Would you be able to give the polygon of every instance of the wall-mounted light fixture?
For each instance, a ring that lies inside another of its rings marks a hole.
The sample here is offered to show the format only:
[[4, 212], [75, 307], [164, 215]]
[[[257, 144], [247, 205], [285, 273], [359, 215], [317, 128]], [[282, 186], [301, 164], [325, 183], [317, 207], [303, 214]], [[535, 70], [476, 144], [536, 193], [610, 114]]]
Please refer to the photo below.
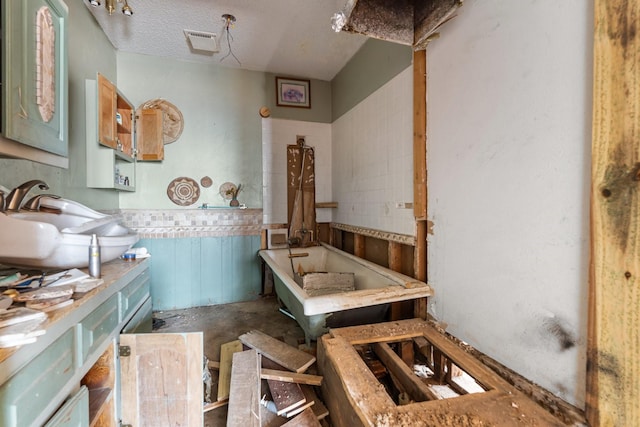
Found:
[[[128, 0], [105, 0], [105, 8], [111, 16], [116, 9], [115, 4], [118, 3], [123, 3], [121, 10], [124, 15], [129, 16], [133, 16], [133, 10], [128, 4]], [[94, 7], [101, 6], [102, 2], [101, 0], [88, 0], [90, 5]]]

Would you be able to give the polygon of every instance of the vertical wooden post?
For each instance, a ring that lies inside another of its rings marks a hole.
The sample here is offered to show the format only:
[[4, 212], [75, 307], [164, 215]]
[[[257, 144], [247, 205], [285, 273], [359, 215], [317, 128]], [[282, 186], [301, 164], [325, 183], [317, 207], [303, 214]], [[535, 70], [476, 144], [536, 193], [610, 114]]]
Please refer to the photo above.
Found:
[[360, 234], [354, 234], [354, 255], [364, 259], [366, 255], [366, 251], [365, 236], [364, 236]]
[[593, 120], [591, 218], [591, 264], [589, 294], [589, 329], [587, 375], [587, 398], [586, 413], [589, 426], [625, 426], [640, 425], [640, 275], [640, 33], [636, 30], [640, 11], [640, 3], [624, 0], [595, 0]]
[[[414, 51], [413, 60], [413, 110], [414, 116], [413, 121], [414, 135], [413, 148], [414, 170], [414, 215], [416, 219], [416, 239], [414, 257], [414, 277], [419, 280], [427, 281], [427, 249], [426, 234], [427, 228], [426, 224], [427, 216], [427, 179], [426, 140], [426, 98], [427, 94], [426, 81], [426, 50]], [[427, 307], [427, 302], [425, 298], [414, 301], [414, 317], [426, 319]]]
[[[388, 261], [389, 269], [398, 272], [402, 272], [402, 245], [396, 242], [390, 241], [388, 245]], [[397, 320], [401, 319], [402, 315], [402, 309], [403, 307], [401, 302], [391, 303], [390, 313], [389, 316], [390, 320]]]

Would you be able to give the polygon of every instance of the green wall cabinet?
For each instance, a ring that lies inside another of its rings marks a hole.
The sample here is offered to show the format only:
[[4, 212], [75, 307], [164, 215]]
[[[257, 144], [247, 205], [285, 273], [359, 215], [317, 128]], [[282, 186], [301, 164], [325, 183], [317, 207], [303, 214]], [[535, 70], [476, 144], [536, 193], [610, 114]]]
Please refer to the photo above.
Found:
[[62, 0], [2, 0], [3, 33], [2, 80], [2, 127], [4, 136], [25, 145], [64, 157], [68, 156], [68, 91], [67, 32], [68, 8]]

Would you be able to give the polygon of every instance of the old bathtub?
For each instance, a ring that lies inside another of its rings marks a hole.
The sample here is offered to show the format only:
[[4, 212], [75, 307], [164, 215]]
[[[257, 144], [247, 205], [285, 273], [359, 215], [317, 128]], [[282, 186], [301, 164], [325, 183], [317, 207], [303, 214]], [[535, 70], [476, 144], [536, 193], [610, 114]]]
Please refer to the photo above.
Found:
[[[347, 253], [328, 245], [323, 244], [319, 246], [291, 249], [291, 259], [288, 249], [276, 249], [260, 250], [259, 255], [272, 271], [275, 290], [280, 302], [285, 305], [304, 331], [307, 341], [316, 339], [328, 331], [328, 327], [344, 326], [334, 321], [339, 318], [354, 324], [372, 321], [371, 317], [383, 317], [389, 303], [431, 296], [432, 290], [429, 285]], [[310, 296], [295, 282], [291, 262], [296, 273], [301, 268], [306, 272], [354, 272], [355, 291], [317, 296]]]

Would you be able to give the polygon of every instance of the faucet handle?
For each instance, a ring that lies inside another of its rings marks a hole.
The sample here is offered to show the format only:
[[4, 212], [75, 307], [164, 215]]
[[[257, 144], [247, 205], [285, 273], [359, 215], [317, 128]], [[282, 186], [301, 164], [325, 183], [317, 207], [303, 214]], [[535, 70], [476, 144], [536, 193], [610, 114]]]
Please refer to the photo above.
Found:
[[56, 199], [60, 199], [60, 196], [52, 194], [40, 194], [33, 197], [26, 202], [22, 205], [21, 209], [29, 211], [40, 211], [40, 203], [42, 198], [45, 197]]

